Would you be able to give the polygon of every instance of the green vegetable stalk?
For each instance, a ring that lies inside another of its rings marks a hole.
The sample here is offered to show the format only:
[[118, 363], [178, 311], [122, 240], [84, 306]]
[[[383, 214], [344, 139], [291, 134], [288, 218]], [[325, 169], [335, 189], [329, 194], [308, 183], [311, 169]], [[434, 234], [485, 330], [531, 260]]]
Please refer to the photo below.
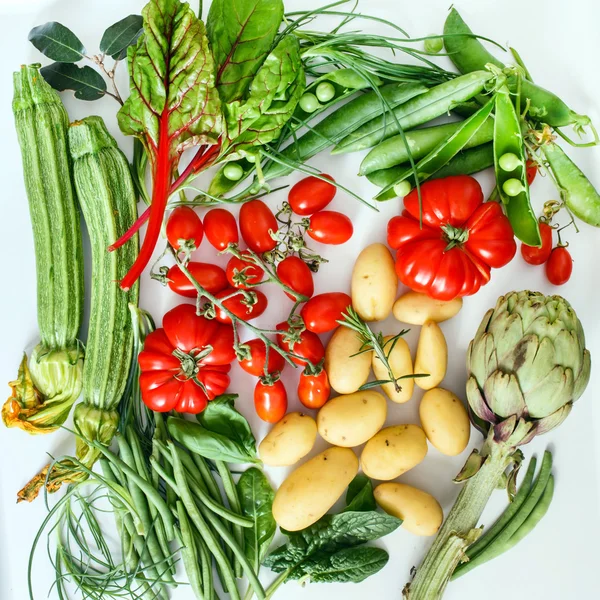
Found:
[[[580, 321], [570, 304], [560, 296], [546, 296], [536, 292], [523, 291], [510, 293], [499, 298], [495, 308], [487, 312], [469, 348], [467, 358], [468, 375], [467, 394], [472, 421], [487, 437], [480, 452], [474, 451], [456, 480], [468, 479], [413, 580], [404, 588], [404, 597], [409, 600], [435, 600], [441, 598], [452, 573], [464, 558], [466, 550], [481, 534], [478, 522], [488, 500], [509, 467], [517, 465], [521, 456], [518, 447], [561, 424], [570, 412], [573, 404], [584, 392], [590, 377], [591, 360]], [[516, 472], [514, 467], [508, 479], [509, 492], [513, 491]]]
[[44, 81], [39, 72], [39, 65], [29, 65], [14, 74], [13, 114], [22, 155], [24, 177], [33, 231], [36, 261], [38, 321], [40, 342], [34, 349], [30, 358], [23, 356], [17, 379], [9, 384], [13, 393], [3, 406], [2, 417], [6, 426], [17, 426], [32, 434], [47, 433], [55, 430], [64, 423], [82, 388], [83, 349], [77, 338], [81, 322], [83, 301], [83, 263], [81, 233], [71, 177], [71, 167], [67, 147], [68, 116], [57, 93]]

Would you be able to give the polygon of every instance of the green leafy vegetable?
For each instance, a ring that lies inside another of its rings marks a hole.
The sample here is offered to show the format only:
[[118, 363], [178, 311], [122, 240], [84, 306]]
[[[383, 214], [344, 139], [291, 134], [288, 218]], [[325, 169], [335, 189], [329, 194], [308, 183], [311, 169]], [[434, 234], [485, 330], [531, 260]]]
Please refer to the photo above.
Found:
[[51, 86], [58, 91], [73, 90], [77, 99], [89, 101], [97, 100], [105, 95], [107, 87], [104, 78], [95, 70], [88, 66], [80, 67], [74, 63], [56, 62], [41, 69], [40, 73]]
[[99, 48], [102, 53], [109, 55], [116, 60], [123, 60], [127, 55], [127, 48], [135, 43], [139, 37], [143, 32], [143, 18], [139, 15], [130, 15], [107, 28], [102, 37]]
[[345, 511], [373, 511], [377, 508], [373, 493], [373, 488], [371, 480], [365, 474], [358, 474], [349, 485], [346, 496], [346, 502], [347, 506]]
[[49, 58], [58, 62], [72, 63], [77, 62], [84, 57], [86, 50], [79, 38], [69, 29], [63, 25], [57, 22], [48, 22], [32, 29], [29, 34], [28, 39], [39, 51]]
[[282, 0], [214, 0], [211, 4], [207, 20], [207, 31], [214, 55], [217, 70], [216, 81], [223, 102], [235, 101], [244, 97], [256, 72], [271, 49], [283, 16], [284, 9]]

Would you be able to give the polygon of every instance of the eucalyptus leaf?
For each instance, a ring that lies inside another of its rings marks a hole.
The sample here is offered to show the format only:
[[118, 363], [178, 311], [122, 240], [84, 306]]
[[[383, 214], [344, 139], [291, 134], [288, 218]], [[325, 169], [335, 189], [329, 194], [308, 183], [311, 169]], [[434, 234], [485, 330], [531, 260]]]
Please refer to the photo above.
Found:
[[365, 474], [358, 474], [349, 485], [345, 500], [347, 505], [345, 511], [374, 511], [377, 506], [374, 498], [372, 482]]
[[88, 66], [80, 67], [73, 63], [66, 63], [56, 62], [41, 69], [40, 73], [51, 86], [58, 91], [73, 90], [77, 99], [88, 101], [93, 101], [103, 97], [106, 92], [106, 82], [102, 76], [95, 70]]
[[69, 29], [60, 23], [56, 22], [48, 22], [39, 26], [33, 28], [29, 33], [28, 40], [43, 54], [54, 61], [66, 63], [76, 63], [84, 57], [86, 50], [79, 38]]
[[108, 27], [104, 33], [100, 42], [100, 51], [105, 54], [109, 55], [116, 60], [123, 60], [127, 54], [127, 48], [136, 43], [138, 38], [143, 32], [143, 16], [132, 14]]

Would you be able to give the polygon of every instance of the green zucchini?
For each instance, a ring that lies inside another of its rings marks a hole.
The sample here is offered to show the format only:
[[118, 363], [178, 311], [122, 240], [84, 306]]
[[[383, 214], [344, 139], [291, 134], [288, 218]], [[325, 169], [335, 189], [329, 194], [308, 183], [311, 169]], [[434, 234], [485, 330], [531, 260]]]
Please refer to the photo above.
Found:
[[80, 218], [74, 195], [67, 141], [68, 116], [59, 96], [40, 75], [38, 64], [21, 67], [14, 75], [13, 110], [17, 135], [21, 150], [25, 187], [28, 199], [33, 232], [36, 263], [38, 325], [41, 342], [34, 348], [30, 361], [24, 355], [17, 380], [10, 384], [14, 392], [1, 411], [6, 426], [18, 426], [31, 433], [48, 433], [62, 425], [80, 394], [82, 385], [83, 349], [77, 338], [83, 313], [83, 263]]

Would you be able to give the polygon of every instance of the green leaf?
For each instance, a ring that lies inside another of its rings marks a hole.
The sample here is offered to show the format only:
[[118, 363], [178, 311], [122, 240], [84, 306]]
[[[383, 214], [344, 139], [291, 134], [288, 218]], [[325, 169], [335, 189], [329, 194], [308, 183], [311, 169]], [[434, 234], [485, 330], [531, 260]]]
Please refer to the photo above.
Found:
[[89, 66], [79, 67], [77, 64], [56, 62], [41, 69], [40, 73], [49, 84], [58, 91], [73, 90], [77, 99], [89, 101], [97, 100], [105, 95], [106, 89], [106, 83], [103, 77], [95, 70]]
[[238, 100], [244, 97], [256, 72], [270, 51], [283, 17], [284, 8], [282, 0], [214, 0], [211, 4], [207, 20], [207, 30], [215, 59], [217, 74], [216, 82], [222, 99], [224, 103]]
[[389, 555], [385, 550], [372, 547], [354, 547], [340, 550], [334, 553], [318, 553], [312, 556], [292, 571], [286, 580], [296, 580], [308, 576], [312, 582], [329, 583], [344, 583], [349, 582], [358, 583], [381, 570], [388, 563]]
[[240, 500], [243, 515], [249, 517], [253, 520], [253, 527], [243, 529], [245, 540], [244, 548], [246, 556], [257, 573], [271, 543], [276, 531], [276, 523], [272, 514], [272, 505], [275, 494], [264, 473], [253, 466], [242, 474], [237, 484], [238, 493]]
[[235, 409], [234, 404], [237, 395], [230, 394], [220, 396], [209, 402], [207, 408], [201, 413], [197, 417], [202, 426], [209, 430], [222, 435], [238, 443], [252, 456], [256, 456], [256, 442], [250, 426], [245, 417]]
[[130, 15], [107, 28], [102, 37], [99, 48], [102, 53], [109, 55], [116, 60], [123, 60], [127, 55], [127, 48], [136, 43], [138, 38], [143, 32], [143, 20], [141, 15]]
[[373, 488], [371, 480], [365, 474], [358, 474], [349, 485], [345, 500], [347, 505], [345, 511], [372, 511], [376, 510], [376, 504], [373, 493]]
[[82, 43], [72, 31], [60, 23], [56, 22], [48, 22], [32, 29], [29, 34], [28, 39], [42, 54], [55, 61], [59, 62], [72, 63], [77, 62], [84, 57], [86, 50]]

